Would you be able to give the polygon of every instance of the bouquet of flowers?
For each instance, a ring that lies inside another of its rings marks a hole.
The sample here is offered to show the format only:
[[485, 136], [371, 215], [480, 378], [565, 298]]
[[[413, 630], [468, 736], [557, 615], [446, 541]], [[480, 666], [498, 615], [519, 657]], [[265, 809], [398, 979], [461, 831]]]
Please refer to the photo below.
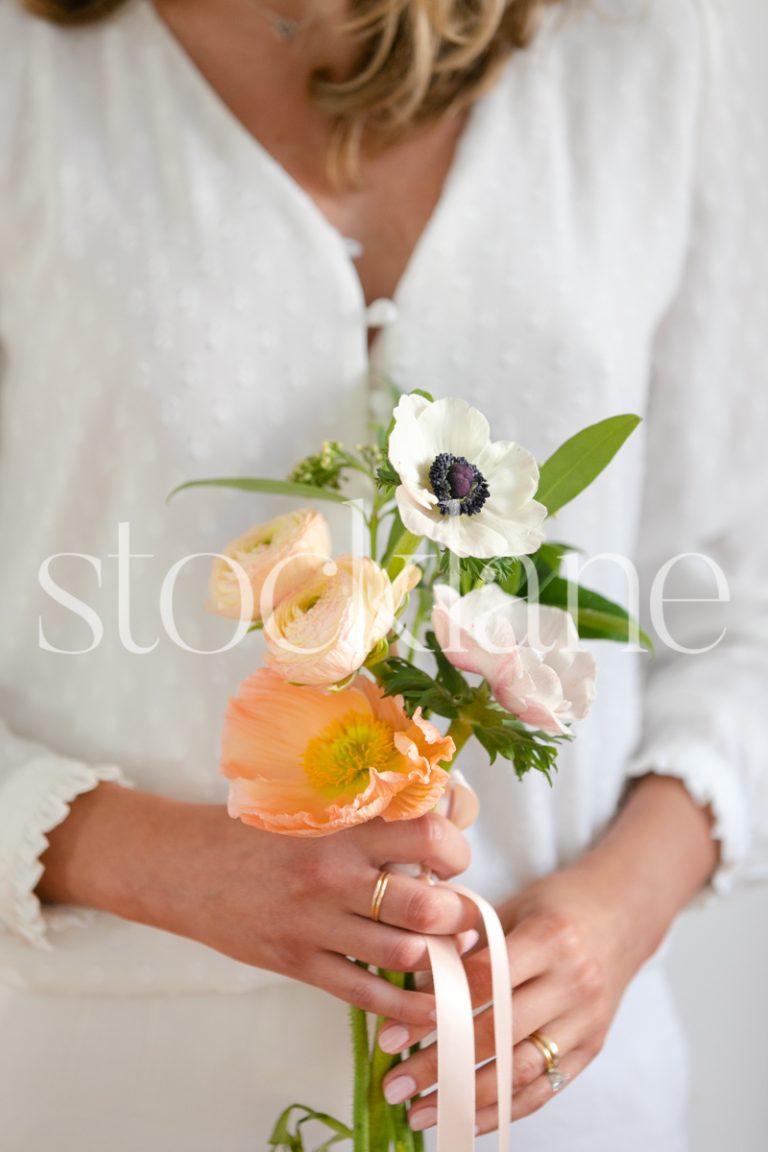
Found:
[[[579, 644], [582, 637], [649, 643], [624, 608], [561, 576], [561, 562], [570, 549], [545, 537], [546, 520], [581, 492], [605, 467], [640, 421], [632, 415], [613, 416], [576, 434], [540, 467], [528, 449], [509, 441], [492, 441], [487, 419], [463, 400], [415, 392], [399, 397], [389, 427], [376, 427], [373, 442], [351, 449], [332, 441], [297, 465], [287, 480], [245, 478], [192, 481], [188, 486], [211, 484], [308, 500], [352, 503], [365, 527], [366, 554], [331, 557], [330, 531], [322, 514], [305, 508], [278, 516], [232, 542], [215, 561], [211, 581], [212, 610], [264, 631], [266, 662], [243, 683], [225, 714], [221, 770], [229, 780], [229, 814], [255, 827], [282, 835], [323, 836], [378, 817], [386, 821], [414, 819], [436, 807], [449, 787], [450, 773], [463, 746], [474, 737], [492, 760], [507, 760], [520, 779], [533, 769], [551, 779], [561, 743], [572, 738], [571, 724], [586, 715], [595, 694], [595, 658]], [[318, 1120], [329, 1133], [317, 1152], [349, 1138], [356, 1152], [418, 1151], [422, 1137], [408, 1128], [405, 1107], [385, 1103], [380, 1083], [399, 1056], [388, 1056], [375, 1043], [375, 1028], [360, 1009], [351, 1008], [355, 1077], [352, 1126], [302, 1105], [292, 1105], [279, 1117], [270, 1140], [273, 1150], [304, 1152], [302, 1126]], [[353, 476], [365, 478], [368, 498], [350, 501], [344, 487]], [[372, 914], [376, 919], [387, 885], [384, 871], [373, 895]], [[413, 986], [403, 973], [381, 972], [392, 983]], [[466, 825], [475, 813], [467, 804], [456, 819]]]

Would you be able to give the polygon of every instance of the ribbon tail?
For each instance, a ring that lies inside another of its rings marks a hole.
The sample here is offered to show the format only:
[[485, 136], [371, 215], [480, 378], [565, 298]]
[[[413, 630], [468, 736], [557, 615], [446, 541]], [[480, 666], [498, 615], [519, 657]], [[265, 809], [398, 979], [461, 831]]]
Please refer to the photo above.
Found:
[[475, 1104], [474, 1025], [470, 992], [465, 971], [453, 939], [427, 935], [426, 940], [432, 969], [437, 1016], [438, 1091], [437, 1152], [465, 1152], [474, 1148]]
[[[513, 1029], [511, 980], [506, 936], [495, 910], [488, 902], [468, 888], [453, 884], [448, 886], [474, 903], [480, 912], [484, 924], [491, 967], [497, 1087], [499, 1152], [509, 1152], [511, 1115], [513, 1089]], [[440, 1026], [440, 1001], [435, 984], [438, 1007], [438, 1029]], [[439, 1090], [442, 1091], [442, 1075]], [[473, 1142], [466, 1146], [472, 1149]], [[440, 1058], [438, 1047], [438, 1068]]]

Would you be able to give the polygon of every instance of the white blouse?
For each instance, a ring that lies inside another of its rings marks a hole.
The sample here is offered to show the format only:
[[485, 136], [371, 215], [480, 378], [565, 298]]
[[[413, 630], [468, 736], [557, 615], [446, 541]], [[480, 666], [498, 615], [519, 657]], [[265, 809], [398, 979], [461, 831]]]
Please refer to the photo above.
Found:
[[[227, 698], [260, 658], [252, 637], [236, 651], [199, 655], [228, 644], [231, 624], [205, 614], [207, 557], [181, 564], [174, 594], [176, 639], [161, 625], [158, 596], [167, 571], [189, 554], [211, 552], [286, 503], [207, 489], [164, 500], [180, 481], [210, 475], [281, 475], [325, 438], [364, 441], [368, 414], [382, 404], [382, 380], [468, 398], [489, 415], [495, 437], [516, 439], [543, 459], [579, 427], [617, 412], [638, 412], [645, 423], [603, 477], [552, 524], [553, 535], [596, 557], [583, 581], [626, 602], [632, 590], [616, 555], [639, 561], [645, 607], [653, 573], [674, 554], [704, 551], [721, 565], [730, 586], [725, 638], [706, 655], [683, 655], [660, 643], [654, 658], [598, 643], [598, 702], [562, 758], [554, 788], [469, 752], [463, 763], [483, 802], [467, 881], [496, 900], [582, 853], [614, 815], [629, 776], [652, 771], [680, 776], [698, 802], [712, 805], [723, 854], [716, 885], [768, 874], [768, 783], [763, 731], [768, 652], [766, 499], [768, 268], [760, 134], [719, 0], [612, 0], [552, 8], [532, 50], [517, 54], [471, 115], [438, 204], [391, 302], [367, 307], [355, 269], [355, 245], [329, 225], [307, 195], [240, 125], [198, 73], [147, 0], [131, 0], [106, 22], [66, 31], [25, 15], [15, 0], [0, 0], [0, 604], [0, 921], [0, 983], [59, 992], [236, 990], [274, 979], [193, 943], [103, 914], [41, 908], [34, 894], [47, 832], [64, 818], [74, 796], [109, 778], [188, 801], [225, 801], [226, 783], [216, 772], [220, 723]], [[691, 649], [713, 643], [722, 628], [716, 605], [682, 606], [671, 633]], [[674, 567], [666, 595], [716, 597], [712, 571], [695, 561]], [[351, 524], [340, 514], [335, 525], [337, 552], [347, 548]], [[380, 328], [369, 356], [368, 327]]]

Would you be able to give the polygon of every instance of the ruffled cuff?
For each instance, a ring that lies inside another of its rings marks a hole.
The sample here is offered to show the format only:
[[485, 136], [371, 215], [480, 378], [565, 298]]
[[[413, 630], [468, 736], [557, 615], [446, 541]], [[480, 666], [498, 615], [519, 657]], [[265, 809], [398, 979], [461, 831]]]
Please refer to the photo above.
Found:
[[735, 879], [748, 857], [750, 848], [750, 819], [747, 800], [742, 781], [731, 764], [707, 743], [680, 738], [658, 741], [641, 749], [628, 764], [627, 775], [631, 778], [652, 774], [675, 777], [682, 782], [694, 801], [702, 807], [710, 807], [713, 815], [712, 837], [720, 843], [720, 858], [718, 866], [710, 880], [710, 890], [724, 896], [733, 888]]
[[38, 758], [15, 772], [0, 788], [0, 922], [11, 932], [38, 949], [52, 950], [48, 930], [88, 921], [94, 914], [88, 910], [76, 910], [60, 905], [43, 906], [34, 891], [44, 871], [40, 857], [48, 846], [47, 833], [64, 821], [76, 796], [94, 789], [102, 781], [114, 781], [126, 787], [134, 786], [115, 765], [91, 766], [78, 762], [52, 756]]

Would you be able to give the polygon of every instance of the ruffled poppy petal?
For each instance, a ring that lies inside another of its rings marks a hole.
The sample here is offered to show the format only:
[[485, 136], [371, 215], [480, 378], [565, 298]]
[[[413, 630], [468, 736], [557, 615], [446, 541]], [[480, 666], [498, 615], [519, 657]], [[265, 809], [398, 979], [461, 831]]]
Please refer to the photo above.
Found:
[[[291, 685], [264, 668], [244, 683], [228, 711], [223, 741], [222, 772], [230, 778], [229, 812], [246, 823], [270, 831], [303, 836], [323, 835], [384, 815], [393, 801], [402, 816], [385, 818], [411, 818], [429, 809], [441, 794], [448, 774], [438, 764], [454, 755], [454, 742], [417, 713], [410, 719], [404, 711], [401, 700], [384, 697], [380, 688], [364, 677], [343, 691], [332, 693], [311, 687]], [[374, 761], [363, 776], [366, 785], [361, 787], [357, 762], [362, 747], [363, 766], [369, 756]]]
[[287, 780], [303, 778], [302, 759], [308, 741], [325, 729], [330, 723], [355, 711], [368, 715], [373, 712], [367, 696], [353, 687], [342, 693], [321, 692], [314, 688], [288, 684], [281, 677], [266, 669], [261, 669], [243, 682], [236, 697], [228, 704], [222, 738], [221, 772], [228, 777], [262, 777], [262, 765], [268, 765], [270, 777]]

